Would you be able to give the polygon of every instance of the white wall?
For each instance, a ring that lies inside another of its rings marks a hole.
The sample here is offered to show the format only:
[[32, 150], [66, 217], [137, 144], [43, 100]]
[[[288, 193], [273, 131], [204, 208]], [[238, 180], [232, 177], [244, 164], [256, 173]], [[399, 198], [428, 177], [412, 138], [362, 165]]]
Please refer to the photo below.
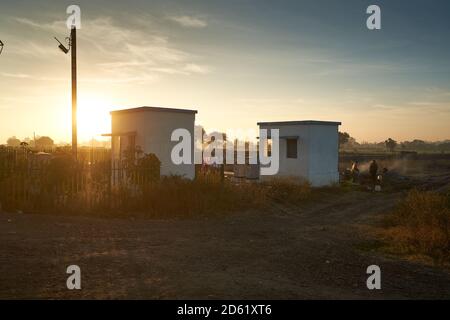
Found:
[[309, 168], [309, 179], [314, 186], [321, 186], [328, 185], [339, 182], [338, 163], [339, 158], [338, 143], [338, 126], [326, 125], [308, 125], [310, 131], [309, 150], [310, 165]]
[[[309, 145], [307, 143], [309, 135], [308, 127], [302, 126], [285, 125], [281, 126], [271, 125], [263, 125], [259, 128], [268, 130], [268, 134], [270, 134], [270, 129], [279, 129], [279, 133], [280, 137], [287, 136], [299, 136], [297, 143], [298, 158], [296, 159], [286, 158], [286, 139], [280, 139], [279, 153], [280, 155], [279, 162], [280, 160], [279, 173], [275, 176], [295, 176], [307, 179], [308, 175], [308, 166], [309, 158], [307, 157]], [[260, 176], [263, 178], [270, 178], [270, 176]]]
[[186, 128], [191, 134], [192, 151], [194, 146], [194, 133], [195, 113], [163, 111], [156, 111], [146, 110], [146, 111], [115, 113], [112, 114], [112, 133], [115, 133], [136, 131], [136, 146], [140, 146], [145, 153], [153, 153], [158, 157], [161, 162], [161, 175], [180, 175], [190, 179], [195, 178], [195, 168], [193, 154], [191, 164], [187, 164], [175, 165], [171, 159], [171, 151], [176, 142], [171, 142], [171, 135], [174, 130], [180, 128]]
[[[287, 158], [286, 149], [286, 139], [280, 138], [280, 168], [277, 176], [296, 176], [307, 180], [314, 186], [320, 186], [329, 185], [339, 181], [338, 166], [338, 125], [301, 124], [261, 124], [260, 129], [280, 129], [280, 137], [289, 137], [298, 136], [297, 145], [298, 159], [293, 159]], [[270, 178], [270, 176], [261, 176], [262, 179]]]

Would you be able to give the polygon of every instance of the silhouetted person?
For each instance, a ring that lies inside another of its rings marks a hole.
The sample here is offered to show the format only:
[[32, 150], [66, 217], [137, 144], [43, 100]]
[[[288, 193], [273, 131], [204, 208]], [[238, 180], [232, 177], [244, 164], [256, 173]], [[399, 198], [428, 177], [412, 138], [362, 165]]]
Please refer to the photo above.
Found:
[[353, 180], [354, 184], [355, 183], [359, 182], [359, 174], [360, 172], [358, 166], [358, 161], [354, 161], [352, 165], [351, 172]]
[[376, 161], [374, 160], [373, 159], [370, 165], [369, 170], [370, 176], [374, 185], [375, 185], [377, 181], [378, 165]]

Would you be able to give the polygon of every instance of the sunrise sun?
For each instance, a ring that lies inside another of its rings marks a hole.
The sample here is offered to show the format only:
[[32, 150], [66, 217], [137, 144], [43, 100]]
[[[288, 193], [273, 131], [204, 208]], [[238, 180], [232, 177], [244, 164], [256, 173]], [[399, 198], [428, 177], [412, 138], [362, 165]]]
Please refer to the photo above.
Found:
[[87, 141], [93, 139], [93, 138], [98, 140], [102, 138], [101, 134], [110, 132], [111, 119], [109, 113], [112, 107], [112, 103], [107, 98], [93, 95], [86, 95], [80, 94], [80, 98], [78, 100], [78, 109], [77, 113], [78, 121], [78, 135], [80, 141]]

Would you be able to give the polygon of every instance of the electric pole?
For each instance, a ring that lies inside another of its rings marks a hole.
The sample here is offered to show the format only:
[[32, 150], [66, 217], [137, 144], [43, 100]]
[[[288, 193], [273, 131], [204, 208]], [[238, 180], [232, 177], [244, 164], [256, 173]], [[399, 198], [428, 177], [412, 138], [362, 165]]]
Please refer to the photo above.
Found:
[[72, 154], [74, 159], [77, 160], [77, 61], [76, 54], [77, 50], [76, 33], [76, 25], [71, 27], [70, 37], [68, 38], [69, 42], [69, 49], [67, 49], [55, 36], [55, 40], [59, 43], [59, 48], [62, 52], [66, 54], [71, 50], [71, 68], [72, 106]]
[[75, 160], [77, 158], [77, 63], [76, 52], [77, 54], [76, 46], [77, 42], [76, 41], [76, 28], [74, 25], [71, 29], [70, 41], [71, 51], [71, 71], [72, 93], [72, 154]]

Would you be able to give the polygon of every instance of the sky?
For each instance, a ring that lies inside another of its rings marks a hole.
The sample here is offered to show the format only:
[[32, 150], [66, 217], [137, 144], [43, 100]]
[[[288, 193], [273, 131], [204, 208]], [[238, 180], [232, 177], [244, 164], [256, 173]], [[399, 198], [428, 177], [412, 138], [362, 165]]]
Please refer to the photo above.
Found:
[[[256, 128], [257, 121], [310, 120], [330, 120], [343, 122], [340, 130], [348, 132], [359, 141], [382, 141], [390, 137], [400, 141], [416, 139], [431, 141], [450, 139], [450, 2], [445, 0], [370, 0], [296, 0], [292, 1], [242, 0], [168, 0], [86, 1], [17, 0], [0, 3], [0, 39], [6, 44], [0, 58], [0, 144], [10, 137], [51, 136], [56, 142], [71, 141], [70, 56], [59, 51], [54, 36], [63, 41], [69, 32], [65, 24], [67, 5], [76, 4], [81, 7], [81, 28], [78, 32], [78, 94], [79, 140], [85, 141], [110, 131], [109, 111], [142, 106], [185, 108], [198, 110], [196, 124], [202, 125], [208, 130], [219, 130]], [[366, 9], [371, 3], [381, 7], [381, 30], [368, 30]]]

